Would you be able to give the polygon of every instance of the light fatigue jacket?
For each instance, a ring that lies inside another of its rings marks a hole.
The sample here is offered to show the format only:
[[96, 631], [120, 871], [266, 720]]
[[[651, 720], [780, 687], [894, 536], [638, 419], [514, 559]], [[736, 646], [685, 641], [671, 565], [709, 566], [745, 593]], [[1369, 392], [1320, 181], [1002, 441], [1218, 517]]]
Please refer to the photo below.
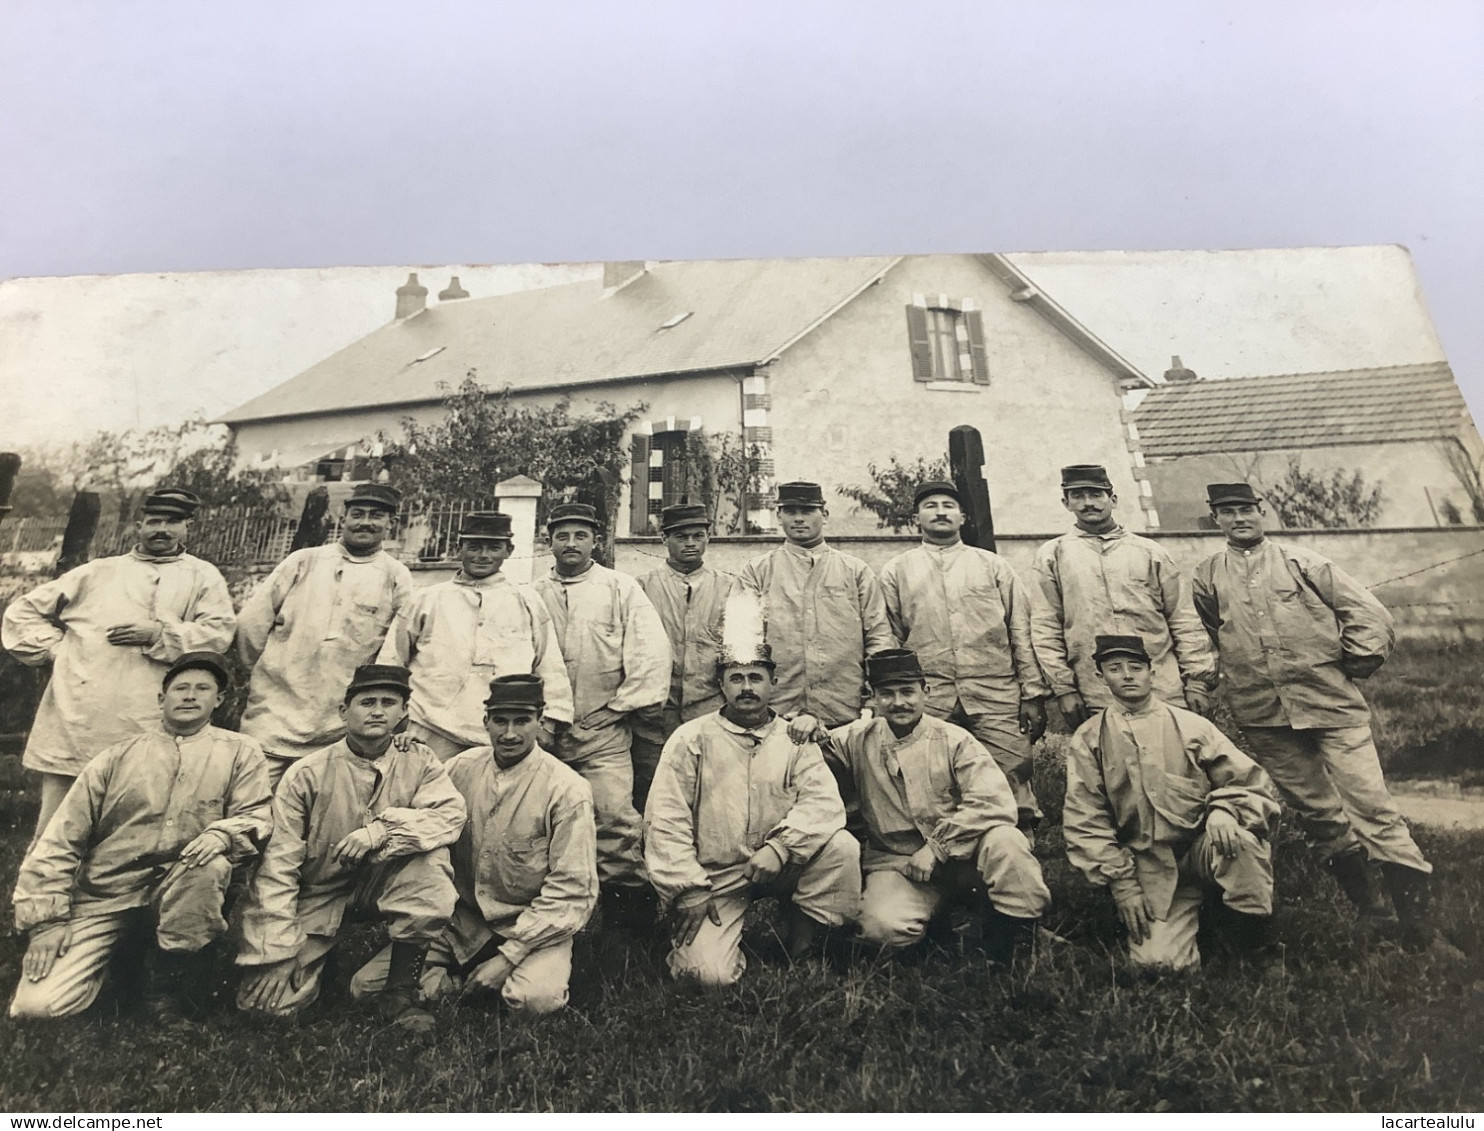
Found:
[[638, 579], [660, 618], [669, 642], [672, 660], [669, 696], [664, 707], [683, 722], [719, 709], [722, 701], [716, 668], [726, 601], [741, 585], [739, 577], [703, 566], [686, 575], [667, 563]]
[[781, 715], [806, 711], [827, 725], [840, 725], [859, 717], [863, 700], [864, 656], [896, 645], [879, 582], [872, 570], [861, 560], [822, 543], [810, 550], [785, 542], [782, 546], [749, 562], [741, 575], [743, 584], [763, 600], [768, 641], [778, 670], [772, 705]]
[[667, 696], [671, 663], [664, 627], [647, 596], [634, 578], [594, 563], [575, 579], [562, 579], [554, 570], [532, 584], [552, 616], [572, 689], [576, 723], [603, 706], [622, 714], [662, 705]]
[[1036, 656], [1055, 696], [1078, 692], [1090, 706], [1104, 707], [1113, 701], [1094, 664], [1095, 635], [1135, 634], [1141, 637], [1153, 663], [1156, 697], [1183, 707], [1183, 685], [1190, 682], [1206, 690], [1214, 688], [1216, 673], [1213, 651], [1192, 604], [1190, 587], [1167, 552], [1154, 542], [1119, 527], [1102, 536], [1076, 530], [1040, 546], [1035, 559], [1036, 588], [1032, 613], [1032, 635]]
[[259, 740], [268, 754], [283, 758], [298, 758], [339, 739], [345, 732], [337, 710], [356, 667], [374, 662], [394, 617], [412, 595], [410, 571], [382, 550], [367, 558], [353, 556], [339, 543], [296, 551], [283, 561], [249, 596], [239, 616], [238, 647], [243, 662], [252, 669], [249, 699], [239, 727]]
[[1044, 698], [1050, 694], [1031, 645], [1031, 596], [1001, 556], [960, 542], [944, 548], [926, 543], [891, 560], [882, 571], [881, 582], [891, 629], [904, 648], [914, 649], [928, 679], [929, 710], [942, 718], [961, 703], [966, 714], [996, 713], [1014, 716], [1022, 700]]
[[687, 892], [699, 889], [722, 893], [744, 889], [743, 867], [750, 856], [767, 843], [787, 865], [803, 866], [819, 852], [831, 835], [845, 827], [845, 810], [834, 779], [815, 744], [794, 745], [787, 737], [787, 724], [776, 715], [761, 727], [749, 730], [736, 726], [716, 712], [682, 724], [665, 744], [646, 807], [645, 861], [651, 883], [666, 906]]
[[1308, 550], [1264, 541], [1249, 550], [1230, 546], [1197, 565], [1194, 581], [1195, 606], [1218, 648], [1231, 708], [1238, 723], [1247, 726], [1286, 726], [1298, 729], [1367, 726], [1371, 713], [1360, 691], [1340, 666], [1342, 658], [1387, 657], [1395, 640], [1392, 617], [1362, 584], [1324, 557]]
[[498, 768], [489, 745], [462, 752], [445, 764], [450, 776], [467, 803], [468, 819], [452, 852], [458, 901], [448, 935], [454, 956], [461, 965], [476, 956], [494, 934], [505, 940], [498, 949], [516, 966], [531, 952], [572, 937], [587, 921], [596, 903], [598, 888], [595, 827], [591, 790], [582, 777], [539, 746], [510, 770]]
[[[465, 821], [465, 803], [435, 753], [419, 742], [404, 752], [390, 746], [378, 759], [361, 758], [342, 740], [300, 759], [285, 773], [272, 803], [273, 833], [245, 902], [242, 948], [236, 960], [239, 965], [266, 965], [297, 956], [308, 935], [332, 937], [337, 933], [350, 898], [365, 867], [438, 849], [456, 841]], [[356, 867], [344, 867], [332, 858], [332, 850], [344, 837], [363, 827], [388, 839]]]
[[376, 662], [411, 668], [410, 720], [466, 746], [484, 745], [488, 740], [483, 724], [484, 704], [492, 678], [513, 674], [535, 674], [543, 679], [546, 704], [543, 717], [565, 723], [573, 722], [571, 689], [556, 633], [544, 603], [530, 589], [513, 584], [498, 573], [477, 581], [459, 573], [450, 581], [415, 591], [396, 617]]
[[884, 717], [864, 719], [833, 730], [822, 749], [827, 760], [847, 773], [858, 799], [868, 838], [862, 853], [863, 870], [901, 869], [912, 854], [929, 844], [939, 862], [951, 859], [973, 859], [982, 836], [996, 825], [1015, 827], [1019, 810], [1006, 778], [987, 750], [967, 730], [925, 714], [909, 734], [898, 740]]
[[[227, 586], [217, 568], [189, 554], [156, 558], [135, 552], [91, 561], [11, 601], [3, 616], [3, 645], [19, 662], [32, 666], [55, 664], [33, 722], [24, 756], [25, 768], [74, 777], [104, 748], [160, 725], [159, 692], [167, 666], [185, 652], [200, 650], [223, 651], [229, 647], [237, 623]], [[107, 641], [107, 630], [118, 623], [156, 621], [162, 633], [150, 646], [114, 646]]]
[[172, 736], [157, 723], [153, 730], [105, 749], [84, 768], [45, 830], [27, 854], [21, 866], [13, 900], [18, 930], [78, 917], [107, 914], [147, 905], [153, 892], [185, 846], [206, 830], [223, 835], [229, 859], [236, 864], [255, 855], [271, 830], [267, 768], [260, 747], [253, 739], [209, 725], [192, 736]]
[[1116, 704], [1081, 725], [1069, 746], [1063, 821], [1069, 861], [1094, 884], [1110, 886], [1115, 899], [1143, 892], [1162, 918], [1169, 910], [1178, 881], [1179, 860], [1202, 831], [1212, 810], [1223, 809], [1244, 829], [1264, 839], [1275, 831], [1280, 808], [1268, 776], [1209, 721], [1195, 713], [1154, 700], [1141, 712], [1131, 714]]

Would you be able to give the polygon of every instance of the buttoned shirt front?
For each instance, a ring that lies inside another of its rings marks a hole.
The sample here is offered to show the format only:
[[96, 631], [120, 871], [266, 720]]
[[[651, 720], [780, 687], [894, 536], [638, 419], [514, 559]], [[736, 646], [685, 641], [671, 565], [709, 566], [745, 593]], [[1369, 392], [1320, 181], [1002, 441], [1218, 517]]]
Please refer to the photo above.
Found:
[[1153, 663], [1156, 697], [1182, 706], [1185, 681], [1207, 690], [1214, 688], [1216, 674], [1214, 654], [1192, 603], [1190, 586], [1169, 555], [1159, 544], [1118, 527], [1108, 533], [1094, 534], [1076, 530], [1044, 544], [1036, 554], [1032, 635], [1036, 656], [1054, 695], [1079, 692], [1090, 706], [1106, 706], [1113, 699], [1097, 672], [1093, 657], [1096, 635], [1139, 635]]
[[749, 562], [741, 576], [743, 584], [763, 600], [767, 636], [777, 668], [777, 685], [771, 705], [782, 714], [806, 711], [832, 727], [859, 717], [863, 700], [863, 662], [866, 655], [895, 646], [881, 587], [873, 571], [862, 561], [822, 543], [810, 549], [787, 543]]
[[645, 860], [651, 882], [666, 904], [690, 890], [732, 891], [744, 886], [743, 865], [766, 843], [784, 864], [807, 864], [834, 832], [844, 828], [845, 812], [838, 788], [816, 744], [794, 745], [787, 737], [787, 723], [775, 716], [756, 728], [742, 728], [715, 712], [681, 725], [665, 744], [646, 809]]
[[1199, 564], [1194, 577], [1195, 606], [1218, 648], [1230, 705], [1238, 723], [1248, 726], [1290, 726], [1298, 729], [1351, 727], [1369, 724], [1370, 712], [1362, 693], [1340, 666], [1345, 658], [1387, 657], [1394, 642], [1394, 624], [1388, 611], [1364, 586], [1320, 554], [1265, 539], [1254, 547], [1228, 547]]
[[676, 712], [683, 722], [720, 709], [721, 695], [715, 667], [721, 641], [723, 616], [728, 598], [742, 585], [734, 574], [716, 571], [704, 565], [686, 574], [667, 562], [638, 579], [659, 616], [669, 641], [672, 661], [669, 696], [665, 706]]
[[[249, 891], [243, 921], [243, 942], [238, 964], [255, 965], [278, 962], [297, 955], [307, 935], [335, 936], [362, 867], [444, 847], [456, 841], [465, 821], [465, 802], [436, 755], [420, 742], [403, 751], [391, 746], [377, 758], [360, 757], [342, 740], [300, 759], [283, 777], [273, 801], [273, 835]], [[371, 829], [374, 839], [385, 841], [359, 865], [348, 867], [333, 859], [332, 851], [347, 835], [361, 828]]]
[[143, 906], [185, 846], [203, 832], [221, 833], [229, 859], [238, 862], [255, 855], [271, 830], [269, 778], [261, 749], [253, 739], [209, 725], [191, 736], [172, 735], [157, 724], [153, 730], [109, 747], [85, 767], [21, 865], [13, 900], [19, 930], [72, 917], [105, 914]]
[[[215, 567], [187, 553], [155, 558], [138, 551], [91, 561], [9, 602], [0, 630], [5, 648], [22, 663], [33, 666], [54, 664], [29, 733], [24, 759], [27, 769], [75, 777], [94, 756], [111, 745], [155, 728], [160, 720], [158, 693], [169, 664], [187, 651], [223, 651], [230, 646], [237, 621], [225, 581]], [[112, 626], [133, 622], [155, 622], [161, 634], [151, 645], [116, 646], [106, 636]]]
[[354, 556], [339, 544], [297, 550], [283, 561], [249, 596], [239, 616], [238, 646], [242, 661], [252, 669], [249, 698], [240, 724], [242, 731], [258, 739], [268, 754], [283, 758], [296, 758], [327, 745], [345, 733], [338, 709], [356, 667], [373, 662], [397, 613], [412, 594], [412, 580], [407, 567], [382, 551], [366, 557]]
[[889, 561], [880, 578], [892, 631], [904, 647], [915, 651], [928, 679], [930, 707], [939, 715], [949, 714], [960, 702], [967, 714], [991, 712], [1014, 713], [1021, 700], [1043, 698], [1050, 694], [1033, 651], [1030, 595], [1006, 562], [996, 554], [958, 542], [947, 547], [926, 543]]
[[378, 655], [378, 663], [405, 666], [411, 670], [410, 720], [467, 746], [484, 745], [487, 739], [483, 724], [484, 704], [492, 678], [512, 674], [539, 675], [543, 681], [546, 704], [542, 714], [551, 721], [573, 722], [572, 694], [566, 667], [548, 610], [535, 591], [514, 584], [498, 573], [476, 581], [460, 573], [450, 581], [415, 591], [397, 616]]
[[469, 818], [453, 850], [454, 877], [459, 899], [449, 933], [455, 958], [462, 964], [477, 955], [493, 933], [504, 938], [500, 952], [517, 966], [532, 951], [572, 937], [588, 920], [596, 903], [598, 888], [595, 828], [591, 789], [579, 775], [538, 746], [517, 765], [504, 770], [496, 763], [490, 746], [468, 750], [447, 762], [448, 773], [465, 800]]

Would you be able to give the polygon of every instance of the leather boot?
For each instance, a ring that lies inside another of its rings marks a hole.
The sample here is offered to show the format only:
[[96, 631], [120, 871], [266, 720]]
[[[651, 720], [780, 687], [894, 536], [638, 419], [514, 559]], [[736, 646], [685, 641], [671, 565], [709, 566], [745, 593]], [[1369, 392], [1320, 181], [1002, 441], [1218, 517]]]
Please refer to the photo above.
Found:
[[1025, 918], [1010, 916], [998, 910], [986, 899], [983, 912], [983, 943], [985, 951], [991, 962], [996, 965], [1007, 967], [1018, 959], [1030, 957], [1033, 953], [1037, 930], [1040, 922], [1039, 918]]
[[1383, 862], [1381, 866], [1386, 885], [1399, 920], [1403, 945], [1413, 949], [1425, 949], [1438, 936], [1430, 917], [1430, 874], [1397, 863]]
[[434, 1026], [435, 1018], [421, 1005], [419, 983], [427, 948], [425, 944], [394, 940], [391, 944], [390, 964], [386, 982], [381, 994], [377, 995], [376, 1006], [379, 1015], [385, 1020], [413, 1032], [430, 1032]]
[[821, 950], [826, 927], [795, 906], [791, 901], [786, 901], [783, 908], [782, 940], [787, 958], [793, 964], [798, 964], [816, 955]]
[[188, 988], [198, 968], [198, 953], [156, 949], [150, 956], [145, 982], [144, 1007], [151, 1020], [159, 1027], [169, 1030], [176, 1030], [192, 1026], [186, 999]]
[[1345, 896], [1356, 907], [1359, 918], [1364, 922], [1371, 923], [1388, 918], [1388, 914], [1384, 898], [1371, 873], [1368, 858], [1363, 848], [1358, 845], [1330, 858], [1326, 864]]

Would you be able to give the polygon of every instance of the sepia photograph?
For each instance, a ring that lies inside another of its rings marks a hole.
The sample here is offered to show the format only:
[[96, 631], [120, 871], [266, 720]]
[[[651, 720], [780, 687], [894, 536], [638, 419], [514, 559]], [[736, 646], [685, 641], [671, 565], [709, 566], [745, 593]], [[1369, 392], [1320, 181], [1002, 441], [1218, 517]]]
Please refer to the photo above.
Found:
[[889, 5], [430, 5], [409, 28], [396, 4], [265, 6], [187, 19], [185, 5], [16, 4], [0, 93], [0, 138], [17, 157], [0, 199], [0, 887], [10, 896], [0, 934], [0, 1109], [43, 1116], [244, 1113], [1333, 1113], [1444, 1118], [1466, 1128], [1484, 1097], [1484, 440], [1484, 337], [1475, 311], [1484, 255], [1477, 205], [1484, 17], [1464, 6], [1093, 7], [944, 3]]

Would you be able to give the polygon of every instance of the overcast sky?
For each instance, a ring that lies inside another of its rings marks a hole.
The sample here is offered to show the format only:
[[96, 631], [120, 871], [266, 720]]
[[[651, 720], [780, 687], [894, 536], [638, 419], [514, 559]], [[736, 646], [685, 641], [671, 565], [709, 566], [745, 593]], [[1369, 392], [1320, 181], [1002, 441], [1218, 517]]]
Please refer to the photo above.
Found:
[[[849, 254], [975, 250], [1215, 248], [1394, 243], [1410, 246], [1441, 337], [1477, 418], [1484, 415], [1484, 225], [1479, 221], [1484, 155], [1484, 6], [1474, 2], [1023, 2], [557, 2], [131, 3], [4, 0], [0, 41], [0, 277], [261, 267]], [[8, 389], [5, 400], [45, 391]]]

